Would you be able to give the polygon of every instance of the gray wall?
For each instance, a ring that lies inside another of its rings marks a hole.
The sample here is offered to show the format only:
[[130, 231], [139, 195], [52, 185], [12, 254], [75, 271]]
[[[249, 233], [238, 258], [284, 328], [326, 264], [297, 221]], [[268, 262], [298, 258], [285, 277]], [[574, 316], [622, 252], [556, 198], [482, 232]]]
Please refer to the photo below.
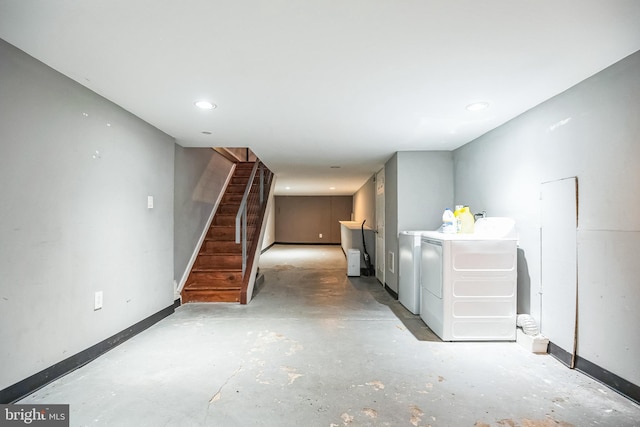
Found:
[[270, 200], [267, 205], [267, 210], [265, 213], [265, 219], [266, 223], [262, 246], [261, 245], [261, 250], [265, 250], [273, 244], [275, 243], [275, 197], [272, 191], [269, 197]]
[[[281, 243], [317, 243], [340, 244], [340, 226], [339, 221], [350, 220], [353, 201], [351, 196], [275, 196], [275, 241]], [[322, 238], [318, 237], [322, 233]]]
[[361, 223], [366, 219], [366, 224], [375, 229], [376, 220], [375, 209], [375, 194], [376, 188], [374, 179], [376, 175], [372, 175], [358, 190], [353, 196], [353, 205], [352, 212], [354, 221]]
[[179, 286], [187, 270], [192, 256], [205, 229], [219, 196], [224, 189], [225, 183], [234, 164], [212, 149], [208, 148], [184, 148], [176, 144], [175, 148], [174, 229], [174, 280]]
[[398, 198], [398, 231], [409, 230], [434, 230], [442, 225], [442, 213], [446, 207], [452, 207], [454, 183], [453, 176], [453, 154], [448, 151], [429, 151], [417, 152], [398, 152], [398, 180], [397, 184]]
[[486, 209], [490, 216], [509, 216], [515, 218], [520, 238], [519, 280], [523, 277], [530, 281], [528, 308], [537, 319], [540, 315], [540, 184], [544, 182], [572, 176], [578, 176], [579, 197], [578, 254], [579, 307], [578, 334], [578, 355], [636, 384], [640, 384], [640, 336], [635, 329], [640, 322], [640, 264], [637, 257], [640, 252], [640, 142], [640, 53], [636, 53], [467, 145], [455, 151], [455, 202], [469, 204], [474, 211]]
[[451, 152], [439, 151], [408, 151], [396, 153], [385, 165], [385, 216], [385, 247], [387, 264], [390, 251], [394, 254], [395, 265], [392, 272], [390, 266], [386, 264], [385, 282], [394, 291], [398, 292], [398, 235], [400, 231], [417, 230], [436, 230], [442, 223], [442, 213], [446, 207], [452, 207], [454, 186], [453, 175], [453, 156]]
[[384, 223], [385, 225], [384, 237], [385, 261], [385, 283], [392, 289], [397, 292], [398, 286], [397, 275], [389, 271], [388, 253], [391, 252], [398, 254], [398, 234], [400, 230], [398, 228], [398, 153], [395, 153], [387, 162], [384, 167], [385, 181], [384, 191], [385, 213]]
[[[124, 110], [0, 40], [0, 201], [0, 343], [0, 389], [5, 388], [98, 342], [173, 304], [173, 212], [174, 140]], [[95, 291], [104, 291], [104, 308], [93, 311]], [[148, 195], [154, 196], [154, 209], [147, 209]]]

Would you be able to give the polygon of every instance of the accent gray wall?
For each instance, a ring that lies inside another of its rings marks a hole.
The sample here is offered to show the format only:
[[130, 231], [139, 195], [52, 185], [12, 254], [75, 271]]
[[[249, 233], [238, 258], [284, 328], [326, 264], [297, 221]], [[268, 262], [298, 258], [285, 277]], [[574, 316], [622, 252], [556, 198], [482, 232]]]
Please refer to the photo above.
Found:
[[393, 251], [395, 263], [392, 273], [389, 265], [386, 265], [385, 282], [393, 291], [398, 292], [398, 236], [400, 231], [419, 230], [436, 230], [442, 223], [442, 213], [446, 207], [451, 207], [453, 196], [453, 156], [451, 152], [445, 151], [406, 151], [397, 153], [385, 164], [385, 199], [386, 203], [385, 234], [385, 247], [387, 263], [389, 259], [388, 253]]
[[[93, 345], [173, 304], [173, 215], [174, 139], [5, 42], [0, 40], [0, 254], [0, 374], [0, 389], [5, 388]], [[104, 307], [94, 312], [95, 291], [104, 291]], [[154, 196], [154, 209], [147, 209], [148, 195]]]
[[353, 196], [353, 205], [352, 212], [353, 216], [352, 220], [360, 223], [366, 219], [366, 224], [375, 229], [376, 220], [375, 203], [375, 194], [376, 188], [374, 178], [375, 180], [375, 173], [363, 184]]
[[220, 194], [224, 190], [226, 181], [234, 163], [227, 159], [210, 148], [184, 148], [176, 144], [175, 148], [174, 231], [174, 280], [179, 285], [193, 254], [204, 231]]
[[279, 243], [304, 243], [339, 244], [341, 238], [339, 221], [349, 220], [353, 203], [352, 196], [275, 196], [275, 241]]
[[630, 56], [568, 90], [455, 151], [455, 202], [469, 204], [473, 211], [487, 210], [489, 216], [509, 216], [515, 219], [520, 238], [518, 275], [530, 281], [529, 296], [531, 314], [540, 321], [540, 186], [543, 182], [574, 176], [578, 178], [579, 205], [578, 242], [578, 355], [636, 384], [640, 384], [640, 337], [635, 328], [640, 322], [640, 264], [637, 257], [640, 251], [640, 171], [638, 164], [640, 157], [640, 78], [640, 52]]
[[428, 151], [416, 152], [398, 152], [398, 231], [411, 230], [435, 230], [442, 225], [442, 213], [446, 207], [452, 207], [453, 182], [453, 154], [448, 151]]

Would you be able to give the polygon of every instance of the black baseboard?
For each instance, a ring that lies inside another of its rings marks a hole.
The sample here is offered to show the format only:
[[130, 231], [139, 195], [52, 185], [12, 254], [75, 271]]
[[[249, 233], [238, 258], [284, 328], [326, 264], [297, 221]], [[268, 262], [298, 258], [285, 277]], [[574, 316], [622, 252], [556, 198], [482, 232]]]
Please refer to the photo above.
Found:
[[275, 245], [275, 241], [274, 243], [272, 243], [267, 247], [261, 250], [261, 254], [265, 253], [268, 250]]
[[[575, 356], [575, 369], [581, 372], [597, 381], [602, 383], [618, 393], [640, 405], [640, 386], [636, 385], [601, 367], [577, 355]], [[571, 366], [571, 354], [555, 344], [549, 341], [548, 352], [566, 366]]]
[[327, 245], [334, 246], [340, 245], [340, 243], [324, 243], [318, 242], [312, 243], [304, 242], [300, 243], [290, 242], [273, 242], [267, 247], [261, 250], [261, 254], [265, 252], [275, 245], [296, 245], [298, 246], [303, 245], [316, 246], [320, 245], [325, 246]]
[[178, 299], [171, 305], [148, 317], [126, 329], [78, 353], [15, 384], [0, 391], [0, 404], [9, 404], [21, 399], [59, 378], [79, 368], [88, 363], [115, 347], [148, 328], [174, 312], [176, 307], [180, 306], [180, 300]]
[[396, 300], [398, 299], [398, 293], [393, 290], [385, 283], [384, 286], [385, 290]]
[[360, 270], [360, 276], [365, 277], [375, 277], [375, 271], [373, 271], [365, 267], [361, 267]]
[[571, 367], [572, 354], [563, 349], [554, 343], [549, 341], [548, 348], [548, 353], [552, 355], [562, 363], [568, 367]]
[[283, 245], [300, 245], [305, 246], [303, 245], [316, 246], [320, 245], [323, 246], [337, 246], [341, 244], [339, 243], [332, 243], [312, 242], [297, 242], [299, 243], [293, 242], [274, 242], [274, 244]]
[[587, 360], [576, 355], [575, 368], [576, 369], [590, 377], [606, 385], [617, 392], [638, 404], [640, 404], [640, 386], [632, 383], [607, 370], [602, 368]]

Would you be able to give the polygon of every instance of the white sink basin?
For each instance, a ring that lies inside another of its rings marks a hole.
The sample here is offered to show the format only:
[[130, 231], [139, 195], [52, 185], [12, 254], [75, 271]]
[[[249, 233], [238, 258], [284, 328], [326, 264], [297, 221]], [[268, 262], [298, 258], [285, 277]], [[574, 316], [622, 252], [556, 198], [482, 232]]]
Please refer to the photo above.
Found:
[[500, 239], [509, 238], [516, 238], [515, 222], [512, 218], [504, 217], [488, 217], [486, 218], [480, 218], [476, 221], [473, 234], [477, 236]]

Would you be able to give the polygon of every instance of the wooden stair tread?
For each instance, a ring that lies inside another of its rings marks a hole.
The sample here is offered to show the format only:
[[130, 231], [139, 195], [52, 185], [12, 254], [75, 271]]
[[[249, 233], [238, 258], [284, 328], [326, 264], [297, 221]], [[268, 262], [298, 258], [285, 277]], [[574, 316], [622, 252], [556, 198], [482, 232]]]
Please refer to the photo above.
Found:
[[242, 291], [239, 289], [234, 289], [232, 290], [206, 290], [188, 291], [183, 293], [182, 298], [182, 303], [216, 303], [220, 302], [231, 303], [241, 303], [241, 295]]
[[226, 252], [231, 253], [241, 251], [242, 245], [235, 242], [235, 238], [231, 241], [225, 241], [213, 239], [205, 237], [202, 249], [206, 251], [206, 250], [211, 249], [215, 249], [219, 252]]
[[184, 289], [185, 291], [216, 290], [214, 291], [221, 290], [241, 290], [241, 285], [229, 285], [210, 283], [193, 282], [185, 286]]
[[242, 251], [242, 248], [238, 248], [240, 249], [236, 251], [214, 251], [213, 249], [205, 250], [201, 250], [200, 254], [202, 255], [213, 256], [217, 256], [215, 255], [228, 257], [231, 256], [236, 256], [241, 255]]
[[217, 265], [223, 264], [227, 265], [230, 263], [236, 262], [239, 260], [241, 261], [242, 253], [236, 253], [228, 255], [215, 253], [211, 254], [200, 253], [198, 258], [202, 258], [200, 263], [196, 260], [195, 266], [204, 267], [208, 263], [214, 263]]
[[199, 256], [202, 256], [209, 259], [236, 259], [242, 255], [238, 253], [223, 254], [225, 253], [200, 253]]
[[[230, 229], [235, 231], [235, 225], [215, 225], [215, 224], [210, 226], [209, 231], [222, 230], [228, 230]], [[255, 229], [255, 225], [249, 225], [248, 223], [248, 227], [254, 227]]]
[[220, 268], [212, 267], [214, 268], [208, 267], [194, 267], [191, 271], [198, 272], [224, 272], [226, 273], [231, 272], [242, 273], [242, 270], [237, 268]]

